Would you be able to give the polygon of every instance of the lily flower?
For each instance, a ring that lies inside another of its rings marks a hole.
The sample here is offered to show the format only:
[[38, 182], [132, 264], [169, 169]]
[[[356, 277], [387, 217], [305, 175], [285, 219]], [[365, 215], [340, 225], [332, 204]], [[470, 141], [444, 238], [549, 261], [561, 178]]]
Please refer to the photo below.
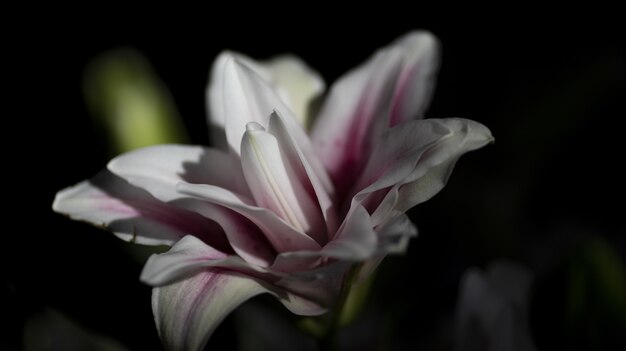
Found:
[[207, 91], [211, 128], [218, 147], [162, 145], [143, 148], [115, 157], [98, 176], [58, 192], [53, 205], [54, 211], [107, 228], [120, 238], [148, 245], [172, 245], [168, 252], [150, 257], [139, 279], [153, 287], [152, 307], [158, 332], [167, 349], [201, 350], [217, 325], [236, 307], [256, 294], [271, 293], [295, 314], [306, 316], [320, 315], [332, 308], [350, 283], [367, 276], [387, 254], [404, 252], [409, 239], [418, 233], [404, 211], [431, 198], [443, 188], [459, 156], [493, 141], [489, 130], [480, 123], [465, 119], [421, 119], [433, 91], [438, 61], [438, 40], [430, 32], [411, 31], [332, 84], [314, 120], [309, 115], [311, 101], [320, 97], [326, 87], [321, 77], [297, 57], [284, 56], [262, 63], [240, 54], [226, 51], [216, 59]]

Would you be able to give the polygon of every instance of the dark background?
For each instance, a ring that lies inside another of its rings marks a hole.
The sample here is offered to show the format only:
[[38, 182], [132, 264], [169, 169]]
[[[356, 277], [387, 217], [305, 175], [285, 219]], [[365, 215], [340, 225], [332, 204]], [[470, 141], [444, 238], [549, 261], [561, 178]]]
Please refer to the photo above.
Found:
[[[98, 54], [120, 46], [135, 47], [147, 57], [170, 90], [195, 143], [208, 144], [205, 122], [205, 88], [212, 59], [226, 47], [260, 59], [288, 51], [301, 56], [330, 82], [409, 29], [422, 28], [436, 33], [444, 47], [437, 89], [427, 117], [464, 117], [482, 122], [492, 130], [496, 143], [462, 158], [443, 193], [409, 212], [421, 231], [406, 256], [389, 258], [382, 268], [370, 304], [386, 306], [396, 321], [391, 332], [394, 348], [448, 349], [451, 340], [445, 334], [453, 315], [459, 279], [469, 266], [483, 266], [497, 258], [508, 258], [526, 264], [535, 274], [530, 320], [533, 337], [539, 349], [607, 349], [610, 342], [622, 342], [624, 326], [596, 311], [599, 298], [589, 297], [589, 315], [569, 329], [564, 326], [571, 263], [589, 240], [602, 240], [626, 262], [623, 179], [626, 57], [621, 29], [608, 13], [572, 17], [565, 15], [543, 19], [527, 16], [485, 20], [468, 17], [459, 22], [425, 14], [382, 21], [353, 15], [340, 21], [298, 19], [285, 22], [284, 16], [267, 17], [254, 22], [224, 13], [214, 13], [204, 19], [142, 17], [149, 21], [111, 16], [99, 21], [85, 15], [82, 19], [33, 21], [28, 35], [10, 38], [5, 55], [8, 99], [4, 115], [5, 171], [9, 212], [5, 214], [4, 274], [1, 282], [0, 349], [21, 349], [25, 322], [49, 307], [62, 313], [88, 329], [115, 339], [132, 349], [159, 349], [150, 308], [150, 289], [137, 281], [142, 266], [125, 255], [126, 245], [103, 231], [67, 219], [50, 211], [55, 192], [91, 176], [107, 165], [106, 142], [90, 120], [81, 93], [81, 77], [86, 64]], [[209, 345], [226, 345], [235, 336], [234, 323], [228, 318]], [[380, 321], [373, 328], [385, 328]]]

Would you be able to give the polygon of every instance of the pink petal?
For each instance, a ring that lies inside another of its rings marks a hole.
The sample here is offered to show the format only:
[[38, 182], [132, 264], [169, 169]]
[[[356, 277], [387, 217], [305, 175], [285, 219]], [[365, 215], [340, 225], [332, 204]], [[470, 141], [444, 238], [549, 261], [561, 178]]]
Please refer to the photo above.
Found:
[[278, 217], [275, 213], [264, 208], [251, 205], [245, 202], [237, 195], [225, 189], [209, 185], [197, 184], [191, 184], [182, 182], [178, 184], [177, 188], [181, 196], [191, 197], [200, 200], [205, 201], [228, 208], [244, 216], [260, 228], [277, 252], [295, 251], [302, 250], [319, 250], [320, 246], [310, 237], [304, 233], [296, 230], [290, 225]]
[[160, 145], [137, 150], [120, 156], [109, 163], [109, 168], [132, 183], [145, 189], [160, 199], [180, 208], [195, 212], [218, 223], [224, 231], [232, 248], [243, 258], [247, 261], [262, 266], [267, 266], [273, 261], [275, 252], [261, 231], [246, 218], [235, 212], [217, 205], [189, 198], [179, 193], [176, 189], [177, 183], [184, 181], [195, 183], [208, 183], [213, 185], [239, 189], [244, 192], [248, 192], [248, 188], [243, 177], [241, 167], [236, 158], [232, 158], [227, 154], [215, 149], [176, 145]]
[[[275, 111], [270, 117], [268, 131], [275, 136], [281, 146], [281, 150], [288, 163], [294, 167], [294, 176], [298, 178], [299, 182], [304, 185], [310, 194], [315, 200], [319, 206], [327, 226], [326, 230], [329, 235], [333, 235], [336, 231], [339, 225], [337, 216], [338, 216], [337, 210], [333, 198], [334, 194], [326, 189], [321, 178], [312, 167], [310, 162], [306, 157], [298, 145], [289, 134], [282, 118]], [[329, 240], [327, 237], [324, 241]]]
[[212, 221], [193, 213], [164, 203], [156, 199], [145, 191], [129, 184], [124, 180], [107, 171], [103, 171], [92, 179], [65, 189], [57, 193], [52, 207], [56, 212], [65, 214], [76, 220], [85, 221], [95, 225], [104, 227], [122, 239], [148, 245], [169, 245], [188, 234], [193, 234], [218, 247], [224, 248], [228, 247], [221, 229]]
[[[306, 316], [323, 314], [325, 309], [316, 303], [257, 278], [236, 272], [237, 270], [252, 269], [239, 262], [230, 261], [219, 253], [202, 245], [202, 242], [184, 238], [179, 245], [173, 247], [172, 252], [152, 257], [142, 276], [144, 280], [162, 282], [171, 280], [175, 277], [187, 279], [153, 289], [152, 306], [157, 329], [166, 349], [173, 350], [199, 350], [203, 349], [213, 331], [226, 316], [239, 305], [254, 296], [264, 293], [269, 293], [275, 296], [293, 313]], [[211, 268], [212, 263], [216, 266], [227, 265], [229, 269]]]
[[165, 348], [169, 350], [202, 350], [214, 330], [231, 311], [250, 298], [268, 291], [262, 284], [251, 278], [219, 269], [212, 269], [203, 271], [187, 279], [168, 285], [153, 289], [152, 306], [157, 330]]
[[176, 206], [192, 211], [214, 221], [220, 225], [228, 239], [229, 244], [237, 254], [247, 262], [258, 266], [267, 267], [274, 261], [276, 254], [274, 249], [260, 228], [244, 216], [228, 208], [201, 200], [188, 198], [183, 198], [172, 203]]
[[349, 185], [360, 172], [372, 148], [383, 131], [390, 125], [394, 125], [405, 120], [407, 115], [423, 113], [429, 99], [433, 84], [433, 77], [436, 67], [436, 40], [428, 32], [412, 32], [401, 38], [387, 47], [380, 50], [366, 63], [350, 72], [333, 84], [328, 97], [312, 130], [312, 139], [319, 157], [323, 161], [339, 191]]
[[[321, 268], [315, 267], [307, 271], [295, 272], [278, 271], [273, 268], [261, 267], [244, 261], [240, 258], [213, 248], [193, 236], [186, 236], [178, 242], [166, 253], [152, 255], [147, 262], [141, 274], [141, 281], [153, 286], [161, 286], [171, 284], [208, 270], [219, 268], [229, 272], [243, 274], [261, 281], [274, 290], [282, 292], [283, 303], [289, 308], [293, 308], [300, 314], [320, 313], [320, 306], [331, 304], [338, 291], [341, 281], [340, 281], [348, 266], [335, 264], [327, 265]], [[293, 296], [294, 292], [299, 296]], [[293, 301], [293, 307], [289, 301]]]

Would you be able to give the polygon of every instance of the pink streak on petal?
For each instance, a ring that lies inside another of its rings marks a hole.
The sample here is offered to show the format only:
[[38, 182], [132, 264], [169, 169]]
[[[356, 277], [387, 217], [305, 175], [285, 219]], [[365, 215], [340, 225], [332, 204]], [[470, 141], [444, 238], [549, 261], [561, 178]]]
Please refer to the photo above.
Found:
[[[402, 107], [407, 104], [406, 99], [411, 97], [406, 96], [410, 90], [410, 85], [412, 82], [411, 78], [413, 78], [419, 70], [421, 64], [417, 64], [409, 69], [402, 72], [397, 82], [395, 94], [391, 112], [390, 114], [389, 127], [392, 127], [400, 123], [404, 122], [403, 118], [407, 118], [407, 116], [403, 116]], [[418, 117], [416, 116], [410, 116], [413, 117]]]

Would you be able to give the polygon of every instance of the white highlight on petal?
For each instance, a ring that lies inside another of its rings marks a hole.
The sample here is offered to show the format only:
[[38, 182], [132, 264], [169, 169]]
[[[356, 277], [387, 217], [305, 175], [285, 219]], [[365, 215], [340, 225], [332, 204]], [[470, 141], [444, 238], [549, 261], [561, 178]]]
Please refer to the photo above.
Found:
[[247, 122], [255, 122], [264, 127], [268, 126], [269, 117], [273, 111], [280, 111], [286, 128], [289, 134], [298, 145], [300, 149], [322, 184], [327, 193], [331, 194], [334, 192], [331, 180], [321, 161], [317, 157], [314, 151], [309, 138], [289, 107], [267, 81], [244, 59], [236, 55], [226, 55], [220, 62], [219, 82], [220, 92], [215, 94], [215, 99], [222, 98], [215, 109], [221, 111], [226, 118], [223, 123], [229, 149], [239, 156], [242, 138], [246, 130]]
[[210, 81], [207, 88], [207, 99], [209, 115], [209, 122], [213, 129], [212, 134], [220, 146], [224, 146], [225, 120], [230, 117], [226, 114], [224, 106], [223, 83], [225, 67], [227, 61], [234, 59], [248, 66], [272, 88], [285, 105], [293, 111], [295, 119], [304, 127], [308, 126], [312, 117], [309, 113], [309, 107], [311, 102], [323, 93], [326, 87], [325, 82], [318, 73], [311, 68], [300, 58], [290, 54], [278, 56], [266, 61], [257, 61], [240, 53], [225, 51], [218, 56], [213, 65]]
[[[327, 173], [321, 176], [317, 173], [300, 147], [289, 133], [287, 127], [277, 111], [274, 111], [270, 117], [268, 132], [276, 137], [280, 145], [282, 154], [292, 169], [293, 173], [308, 192], [305, 196], [309, 196], [313, 202], [317, 203], [315, 211], [321, 211], [323, 218], [322, 220], [326, 222], [326, 230], [329, 237], [322, 241], [329, 240], [336, 231], [339, 225], [337, 209], [334, 203], [332, 189], [327, 189], [324, 184], [323, 177], [328, 177]], [[309, 212], [310, 215], [317, 215], [317, 213]], [[323, 231], [322, 227], [317, 229]]]
[[[303, 221], [299, 220], [290, 206], [286, 197], [289, 196], [292, 203], [296, 202], [294, 190], [290, 188], [291, 184], [288, 176], [282, 165], [279, 148], [275, 138], [264, 131], [266, 130], [256, 123], [247, 123], [247, 130], [242, 141], [242, 164], [245, 175], [254, 197], [259, 206], [272, 209], [284, 219], [300, 231], [304, 231]], [[286, 182], [284, 192], [277, 182], [277, 177]], [[268, 163], [272, 163], [271, 169]]]
[[226, 152], [212, 148], [174, 144], [152, 146], [132, 151], [121, 155], [111, 160], [107, 166], [111, 172], [127, 180], [132, 184], [148, 191], [153, 195], [163, 201], [168, 201], [178, 198], [175, 188], [177, 183], [181, 181], [198, 184], [210, 184], [226, 188], [244, 196], [250, 195], [243, 177], [239, 160]]
[[[309, 181], [299, 176], [297, 169], [302, 168], [299, 159], [289, 159], [285, 152], [289, 145], [280, 145], [276, 137], [269, 133], [257, 123], [253, 122], [247, 124], [247, 130], [242, 140], [241, 150], [242, 170], [258, 206], [272, 210], [299, 231], [307, 234], [319, 242], [324, 243], [327, 239], [325, 224], [316, 200], [305, 188]], [[306, 178], [306, 173], [300, 175]], [[279, 140], [284, 143], [288, 140]]]

